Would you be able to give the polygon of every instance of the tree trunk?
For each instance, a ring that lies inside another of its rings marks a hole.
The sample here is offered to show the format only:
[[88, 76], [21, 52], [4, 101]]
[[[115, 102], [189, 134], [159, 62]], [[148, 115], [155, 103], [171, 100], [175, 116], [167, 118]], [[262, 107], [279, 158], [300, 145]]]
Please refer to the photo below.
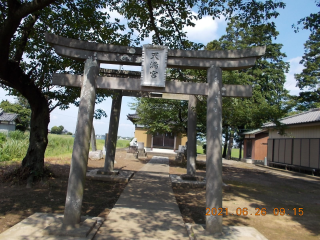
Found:
[[230, 160], [231, 158], [231, 154], [233, 145], [234, 133], [235, 132], [231, 131], [229, 140], [228, 149], [226, 157], [226, 159]]
[[223, 151], [222, 158], [226, 158], [227, 145], [229, 137], [229, 134], [228, 127], [225, 127], [226, 131], [225, 138], [224, 147]]
[[45, 151], [48, 143], [48, 137], [47, 139], [48, 134], [49, 114], [49, 110], [47, 101], [43, 95], [42, 98], [38, 99], [37, 104], [30, 103], [31, 109], [32, 110], [30, 126], [30, 132], [29, 145], [27, 153], [22, 162], [22, 167], [30, 169], [29, 175], [32, 177], [36, 176], [40, 176], [43, 174], [44, 160]]
[[91, 147], [92, 151], [97, 151], [96, 142], [95, 131], [93, 125], [92, 125], [91, 140]]
[[[29, 172], [29, 177], [34, 178], [33, 177], [41, 176], [43, 174], [44, 160], [45, 151], [48, 143], [48, 126], [50, 119], [50, 114], [48, 104], [46, 97], [36, 85], [30, 80], [29, 76], [25, 75], [18, 64], [13, 62], [8, 62], [6, 65], [6, 69], [1, 68], [0, 73], [0, 77], [6, 81], [6, 85], [15, 89], [21, 93], [28, 101], [30, 105], [31, 110], [30, 131], [29, 146], [26, 154], [22, 162], [22, 167], [27, 168]], [[30, 183], [30, 178], [29, 178], [28, 183]]]

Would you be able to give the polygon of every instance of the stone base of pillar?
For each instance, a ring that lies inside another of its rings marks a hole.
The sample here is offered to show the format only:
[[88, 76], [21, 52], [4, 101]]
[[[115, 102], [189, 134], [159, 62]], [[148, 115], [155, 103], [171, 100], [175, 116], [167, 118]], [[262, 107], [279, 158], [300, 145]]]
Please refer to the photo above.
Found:
[[92, 160], [98, 160], [103, 159], [103, 154], [102, 150], [97, 150], [99, 151], [90, 151], [89, 154], [89, 159]]
[[143, 158], [148, 156], [146, 155], [148, 154], [146, 154], [144, 149], [138, 149], [138, 157], [142, 158], [141, 157]]
[[138, 147], [136, 146], [129, 146], [128, 151], [127, 149], [127, 153], [136, 153], [138, 151]]
[[[135, 172], [123, 170], [116, 170], [112, 172], [107, 172], [102, 169], [91, 169], [93, 170], [89, 170], [86, 175], [86, 179], [94, 180], [99, 181], [104, 181], [119, 182], [124, 183], [128, 182], [131, 178]], [[108, 174], [110, 173], [114, 173], [116, 174]], [[116, 173], [117, 171], [118, 173], [117, 175]]]
[[63, 214], [41, 213], [35, 213], [12, 227], [6, 231], [0, 234], [0, 239], [26, 239], [26, 235], [28, 239], [88, 239], [86, 240], [93, 239], [100, 227], [104, 221], [104, 218], [94, 217], [82, 216], [79, 224], [74, 227], [70, 227], [63, 226]]
[[205, 240], [220, 239], [220, 238], [227, 239], [256, 239], [267, 240], [259, 231], [252, 227], [236, 226], [223, 226], [222, 228], [222, 232], [220, 233], [211, 234], [205, 230], [203, 225], [197, 224], [193, 224], [187, 223], [186, 225], [187, 229], [190, 239], [201, 239]]
[[187, 158], [186, 160], [186, 154], [185, 156], [184, 152], [178, 152], [175, 158], [175, 162], [176, 161], [179, 163], [186, 163]]
[[118, 175], [119, 174], [119, 170], [107, 171], [103, 171], [99, 170], [98, 172], [97, 170], [97, 174], [106, 175]]

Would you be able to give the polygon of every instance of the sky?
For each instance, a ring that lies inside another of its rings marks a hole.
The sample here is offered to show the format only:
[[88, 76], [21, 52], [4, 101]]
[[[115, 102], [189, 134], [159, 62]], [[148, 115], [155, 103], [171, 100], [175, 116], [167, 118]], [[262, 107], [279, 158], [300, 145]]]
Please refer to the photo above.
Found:
[[[296, 86], [296, 82], [293, 74], [302, 72], [303, 66], [299, 63], [304, 53], [304, 44], [309, 36], [310, 32], [306, 30], [301, 30], [297, 34], [292, 27], [298, 20], [310, 14], [318, 11], [314, 0], [283, 0], [286, 4], [285, 10], [279, 10], [280, 15], [275, 21], [279, 35], [275, 42], [283, 44], [282, 50], [287, 56], [284, 60], [290, 63], [290, 70], [286, 77], [285, 88], [289, 90], [291, 94], [297, 95], [300, 91]], [[206, 44], [211, 41], [219, 38], [225, 33], [226, 23], [224, 19], [220, 19], [213, 21], [211, 17], [206, 16], [196, 22], [196, 28], [188, 27], [185, 29], [189, 40]], [[63, 126], [69, 131], [73, 133], [75, 132], [78, 110], [74, 105], [70, 105], [70, 108], [66, 110], [55, 109], [50, 115], [50, 122], [48, 128], [50, 129], [54, 126]], [[123, 97], [122, 102], [119, 126], [118, 136], [127, 137], [134, 137], [134, 125], [127, 119], [127, 115], [136, 111], [131, 110], [128, 104], [135, 101], [135, 98], [127, 97]], [[109, 98], [102, 103], [96, 105], [95, 109], [104, 109], [109, 117], [93, 121], [95, 133], [103, 135], [108, 132], [109, 124], [109, 119], [112, 100]], [[14, 102], [15, 98], [11, 96], [7, 96], [7, 92], [0, 87], [0, 101], [7, 100]], [[106, 68], [119, 69], [119, 66], [102, 64], [100, 68]], [[140, 67], [124, 67], [124, 69], [140, 71]], [[111, 17], [115, 17], [122, 18], [111, 12]], [[145, 43], [151, 43], [149, 38]]]

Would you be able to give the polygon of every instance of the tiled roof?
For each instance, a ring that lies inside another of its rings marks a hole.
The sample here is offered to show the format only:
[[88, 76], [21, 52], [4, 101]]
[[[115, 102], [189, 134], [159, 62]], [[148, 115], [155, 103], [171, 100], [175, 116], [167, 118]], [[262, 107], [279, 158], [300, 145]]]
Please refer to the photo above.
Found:
[[[320, 108], [316, 108], [318, 109], [312, 109], [306, 112], [304, 112], [294, 115], [281, 119], [280, 122], [286, 125], [300, 124], [305, 123], [320, 122]], [[270, 122], [263, 124], [263, 127], [271, 127], [275, 126], [275, 124], [271, 122]]]
[[128, 114], [127, 116], [128, 120], [129, 120], [134, 123], [134, 122], [138, 120], [139, 118], [138, 114]]
[[254, 130], [242, 133], [243, 134], [256, 134], [267, 131], [268, 130], [262, 129], [256, 129]]
[[0, 121], [13, 121], [17, 119], [18, 118], [18, 114], [10, 113], [6, 113], [3, 111], [4, 110], [0, 108]]

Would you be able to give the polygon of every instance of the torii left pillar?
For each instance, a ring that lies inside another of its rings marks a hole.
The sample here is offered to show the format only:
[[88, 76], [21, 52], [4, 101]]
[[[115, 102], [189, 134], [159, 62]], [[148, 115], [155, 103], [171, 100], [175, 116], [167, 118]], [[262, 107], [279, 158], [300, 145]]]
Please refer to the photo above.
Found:
[[64, 218], [64, 226], [75, 226], [80, 223], [84, 188], [85, 182], [89, 151], [93, 117], [95, 104], [96, 92], [96, 79], [99, 73], [99, 62], [93, 57], [89, 57], [85, 62], [84, 72], [78, 114], [73, 150], [68, 183], [67, 194], [65, 205]]

